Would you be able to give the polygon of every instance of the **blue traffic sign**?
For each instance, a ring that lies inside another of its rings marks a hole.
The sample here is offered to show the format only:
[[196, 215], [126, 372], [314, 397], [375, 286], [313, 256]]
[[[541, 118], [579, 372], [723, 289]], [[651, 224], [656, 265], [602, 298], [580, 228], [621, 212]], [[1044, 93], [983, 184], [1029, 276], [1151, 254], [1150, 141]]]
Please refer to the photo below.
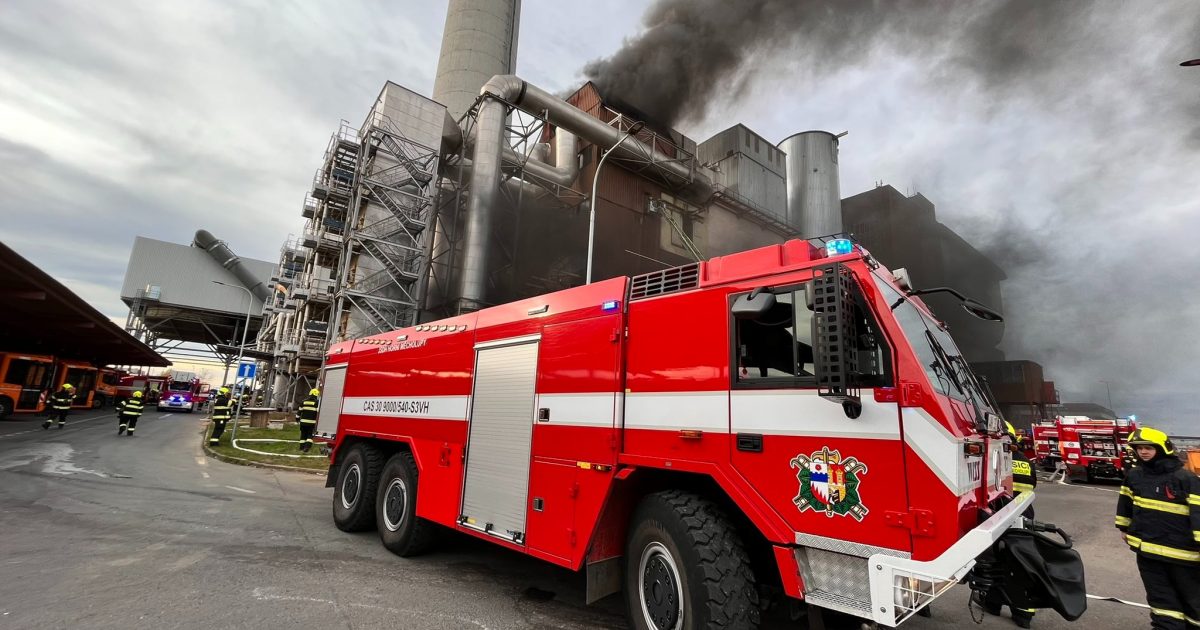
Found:
[[243, 363], [239, 365], [237, 376], [239, 378], [254, 378], [256, 371], [256, 363]]

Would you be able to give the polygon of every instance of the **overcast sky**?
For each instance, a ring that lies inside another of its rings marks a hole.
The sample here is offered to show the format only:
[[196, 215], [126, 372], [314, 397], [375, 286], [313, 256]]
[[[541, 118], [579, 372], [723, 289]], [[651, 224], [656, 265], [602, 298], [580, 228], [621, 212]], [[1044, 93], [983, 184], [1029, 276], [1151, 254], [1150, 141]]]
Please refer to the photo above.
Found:
[[[1179, 68], [1178, 62], [1200, 56], [1200, 2], [1146, 0], [1126, 3], [981, 3], [917, 20], [865, 10], [856, 15], [847, 37], [810, 6], [790, 37], [772, 33], [773, 44], [747, 46], [733, 74], [711, 85], [712, 98], [678, 125], [697, 141], [740, 121], [774, 142], [803, 129], [845, 130], [840, 161], [843, 197], [862, 192], [880, 181], [932, 199], [942, 220], [1004, 264], [1011, 278], [1005, 287], [1008, 357], [1039, 360], [1069, 398], [1105, 399], [1103, 380], [1110, 380], [1117, 411], [1170, 420], [1175, 429], [1199, 435], [1200, 281], [1200, 68]], [[274, 260], [285, 237], [301, 230], [300, 206], [328, 139], [340, 119], [359, 122], [386, 79], [430, 94], [445, 11], [445, 2], [172, 2], [9, 0], [0, 13], [0, 239], [58, 278], [102, 311], [123, 322], [127, 311], [117, 296], [135, 234], [187, 244], [197, 228], [206, 228], [243, 256]], [[553, 92], [579, 85], [584, 65], [637, 40], [649, 2], [570, 3], [524, 0], [517, 72]], [[1024, 7], [1056, 5], [1047, 16]]]

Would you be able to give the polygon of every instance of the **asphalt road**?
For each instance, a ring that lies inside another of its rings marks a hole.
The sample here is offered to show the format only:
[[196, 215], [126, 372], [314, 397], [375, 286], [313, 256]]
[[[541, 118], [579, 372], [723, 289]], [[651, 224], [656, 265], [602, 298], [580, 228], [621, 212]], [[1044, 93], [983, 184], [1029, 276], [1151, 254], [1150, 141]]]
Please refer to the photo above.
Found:
[[[321, 476], [233, 466], [203, 457], [199, 444], [203, 421], [199, 415], [148, 413], [139, 424], [137, 438], [117, 437], [111, 412], [74, 413], [64, 430], [40, 430], [40, 418], [9, 418], [0, 425], [0, 628], [251, 628], [274, 627], [349, 628], [624, 628], [621, 600], [616, 597], [585, 607], [582, 576], [449, 532], [435, 553], [416, 559], [399, 559], [380, 547], [374, 533], [347, 534], [335, 529], [330, 516], [330, 492]], [[1038, 516], [1072, 531], [1087, 565], [1090, 592], [1145, 601], [1131, 555], [1122, 548], [1111, 525], [1116, 488], [1049, 486], [1042, 489]], [[1148, 626], [1145, 611], [1109, 602], [1094, 602], [1082, 621], [1070, 625], [1051, 612], [1039, 615], [1035, 628], [1131, 628]], [[958, 586], [934, 605], [933, 619], [914, 619], [906, 629], [974, 627], [966, 608], [966, 589]], [[982, 627], [1010, 628], [1008, 619], [987, 618]], [[804, 627], [774, 617], [766, 628]]]

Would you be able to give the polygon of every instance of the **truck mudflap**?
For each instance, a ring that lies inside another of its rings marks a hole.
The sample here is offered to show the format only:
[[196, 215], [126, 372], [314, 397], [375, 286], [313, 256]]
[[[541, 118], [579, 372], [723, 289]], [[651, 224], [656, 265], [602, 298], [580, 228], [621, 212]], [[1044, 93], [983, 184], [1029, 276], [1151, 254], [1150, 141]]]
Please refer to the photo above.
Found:
[[867, 559], [869, 580], [871, 619], [882, 626], [894, 627], [908, 619], [965, 578], [975, 565], [978, 557], [988, 551], [1011, 529], [1024, 527], [1025, 520], [1022, 515], [1035, 499], [1035, 492], [1023, 492], [1012, 501], [965, 535], [939, 556], [929, 561], [919, 561], [883, 554], [874, 554]]

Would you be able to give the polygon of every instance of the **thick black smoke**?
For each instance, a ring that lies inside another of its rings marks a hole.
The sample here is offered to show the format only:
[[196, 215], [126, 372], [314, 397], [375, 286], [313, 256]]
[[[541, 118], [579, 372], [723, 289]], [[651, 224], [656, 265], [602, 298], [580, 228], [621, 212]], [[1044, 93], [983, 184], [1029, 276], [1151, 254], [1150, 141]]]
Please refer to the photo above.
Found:
[[[657, 124], [703, 123], [710, 109], [728, 111], [750, 94], [784, 94], [793, 104], [824, 97], [832, 81], [897, 60], [922, 70], [910, 93], [960, 107], [973, 126], [962, 142], [991, 142], [1003, 148], [976, 145], [974, 150], [994, 158], [972, 174], [939, 153], [970, 159], [973, 149], [942, 137], [925, 146], [938, 146], [910, 166], [912, 179], [941, 182], [938, 217], [986, 253], [1009, 274], [1004, 286], [1009, 357], [1039, 360], [1064, 390], [1095, 397], [1100, 379], [1111, 380], [1118, 410], [1160, 403], [1159, 411], [1200, 435], [1200, 404], [1182, 393], [1200, 389], [1200, 377], [1192, 365], [1200, 350], [1200, 292], [1193, 290], [1200, 267], [1200, 252], [1193, 243], [1200, 225], [1200, 69], [1179, 69], [1179, 62], [1200, 56], [1200, 4], [1189, 1], [1097, 3], [1080, 0], [980, 0], [968, 2], [838, 0], [659, 0], [644, 14], [643, 30], [610, 57], [589, 62], [583, 72], [609, 98], [632, 105]], [[857, 149], [858, 160], [872, 160], [870, 143]], [[1021, 138], [987, 132], [1019, 128]], [[907, 123], [901, 116], [887, 124], [903, 130]]]

